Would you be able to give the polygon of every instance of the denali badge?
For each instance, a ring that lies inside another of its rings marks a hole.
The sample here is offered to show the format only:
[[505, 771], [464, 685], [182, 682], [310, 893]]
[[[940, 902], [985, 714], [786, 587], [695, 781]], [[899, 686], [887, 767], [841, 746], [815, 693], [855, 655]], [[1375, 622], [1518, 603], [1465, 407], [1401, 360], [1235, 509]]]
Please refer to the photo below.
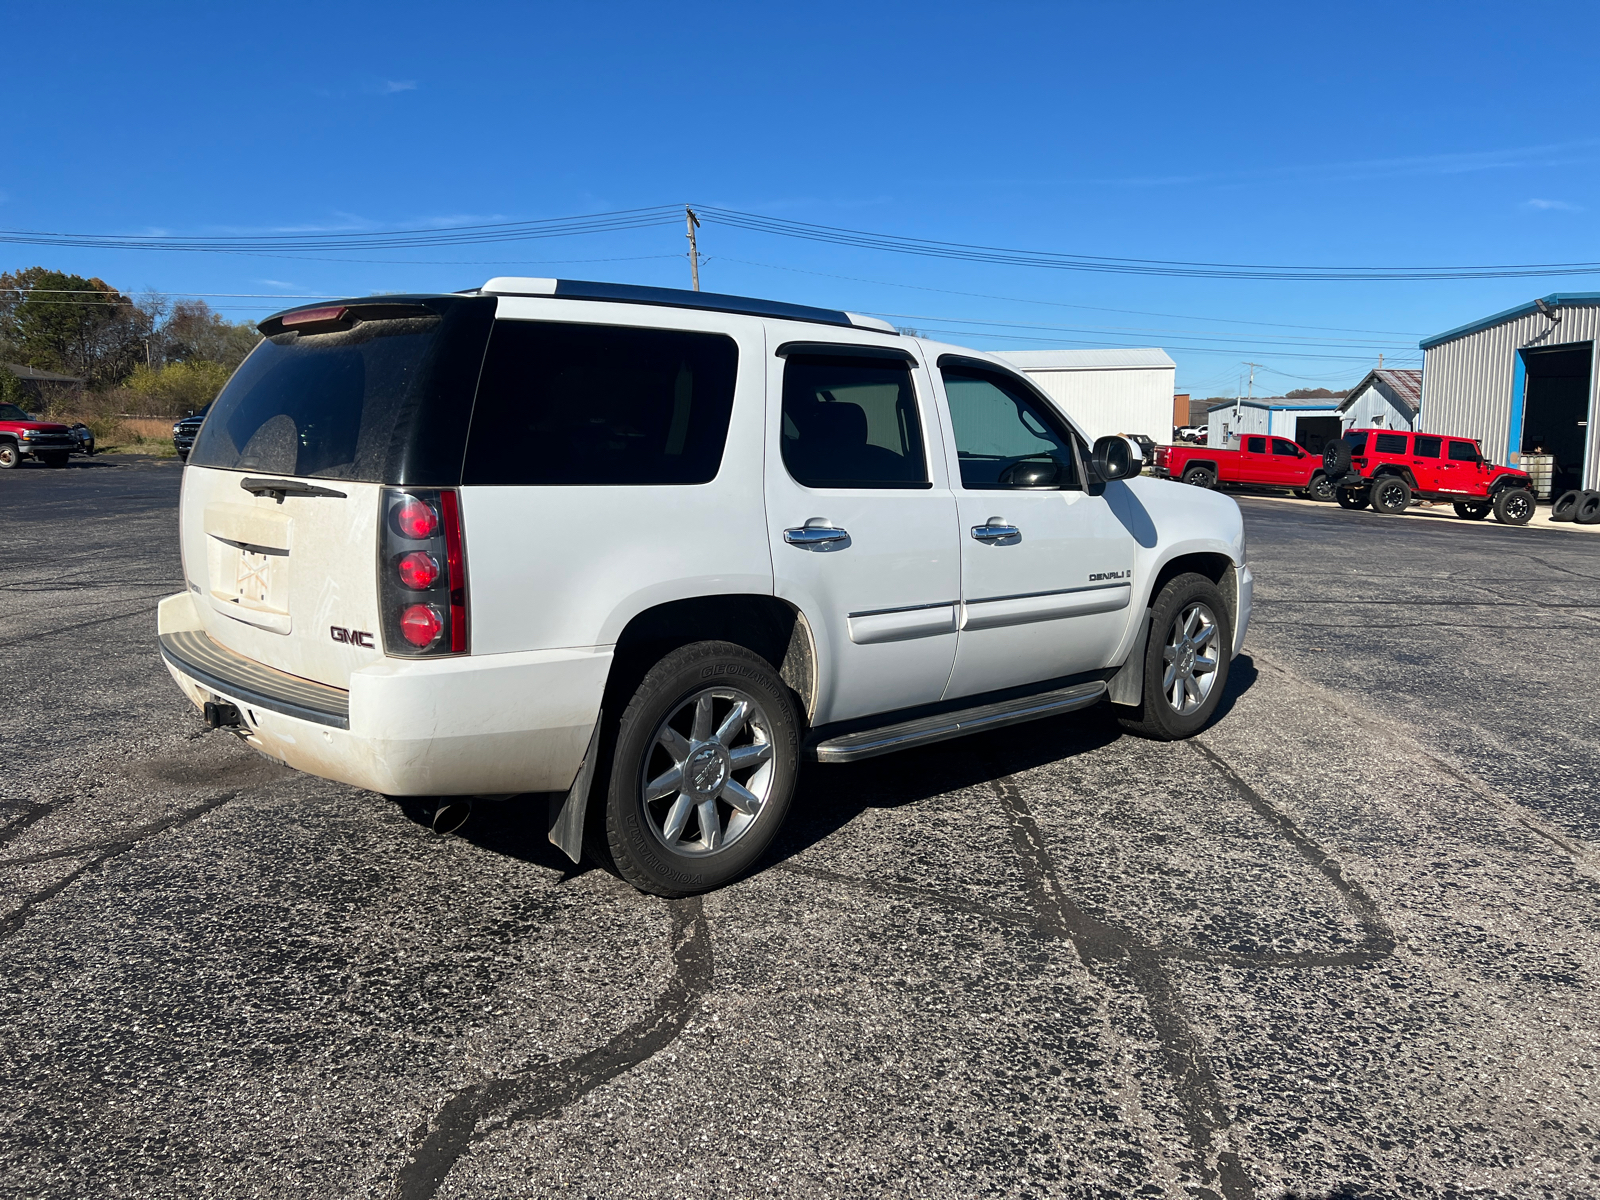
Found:
[[370, 632], [360, 631], [353, 631], [339, 626], [330, 626], [330, 633], [333, 641], [357, 646], [363, 648], [374, 648], [373, 636]]
[[1131, 568], [1118, 571], [1093, 573], [1088, 576], [1089, 582], [1131, 579]]

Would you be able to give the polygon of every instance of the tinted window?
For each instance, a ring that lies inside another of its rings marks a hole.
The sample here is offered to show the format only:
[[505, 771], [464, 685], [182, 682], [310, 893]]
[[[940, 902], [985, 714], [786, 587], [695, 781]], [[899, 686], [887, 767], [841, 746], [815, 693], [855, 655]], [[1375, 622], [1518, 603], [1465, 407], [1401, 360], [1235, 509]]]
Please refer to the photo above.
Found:
[[1273, 438], [1272, 443], [1272, 452], [1276, 455], [1299, 457], [1300, 452], [1295, 443], [1284, 439]]
[[1364, 433], [1346, 433], [1342, 439], [1350, 448], [1353, 457], [1361, 457], [1365, 455], [1368, 435]]
[[1387, 433], [1376, 434], [1375, 454], [1405, 454], [1407, 450], [1407, 436], [1403, 434]]
[[1414, 440], [1414, 452], [1417, 457], [1439, 458], [1441, 450], [1441, 438], [1434, 437], [1417, 436]]
[[738, 354], [736, 343], [722, 334], [528, 321], [500, 321], [494, 327], [478, 391], [463, 473], [463, 484], [549, 486], [691, 484], [710, 482], [719, 470], [733, 403]]
[[0, 404], [0, 420], [17, 421], [25, 421], [29, 418], [24, 411], [12, 404]]
[[786, 361], [783, 386], [781, 447], [783, 460], [791, 476], [804, 486], [819, 488], [909, 488], [929, 486], [915, 394], [907, 362], [892, 360], [792, 356]]
[[1005, 377], [951, 369], [942, 371], [952, 421], [962, 485], [971, 490], [1045, 486], [1074, 488], [1078, 486], [1070, 433], [1045, 404]]
[[1266, 439], [1262, 437], [1248, 437], [1246, 440], [1246, 448], [1249, 453], [1266, 453]]
[[245, 360], [215, 402], [189, 458], [193, 465], [292, 476], [316, 476], [374, 482], [382, 480], [398, 415], [429, 366], [442, 320], [428, 317], [359, 322], [348, 331], [313, 334], [282, 333], [263, 341]]
[[1452, 440], [1449, 444], [1449, 452], [1448, 456], [1450, 461], [1477, 463], [1481, 457], [1474, 442]]

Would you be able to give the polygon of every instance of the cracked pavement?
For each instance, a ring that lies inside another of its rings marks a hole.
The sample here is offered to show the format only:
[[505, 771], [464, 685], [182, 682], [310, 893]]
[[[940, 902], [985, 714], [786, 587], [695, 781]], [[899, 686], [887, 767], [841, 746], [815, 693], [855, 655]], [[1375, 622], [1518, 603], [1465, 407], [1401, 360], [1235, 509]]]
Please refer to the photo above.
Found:
[[128, 458], [9, 472], [0, 481], [0, 591], [8, 683], [0, 809], [0, 1196], [741, 1197], [1576, 1197], [1600, 1194], [1598, 963], [1600, 911], [1596, 620], [1600, 541], [1553, 529], [1502, 529], [1243, 498], [1259, 607], [1218, 722], [1192, 743], [1154, 744], [1124, 736], [1104, 708], [849, 766], [807, 768], [788, 828], [760, 871], [724, 891], [681, 903], [640, 896], [599, 870], [574, 868], [545, 841], [543, 800], [482, 805], [460, 837], [435, 837], [383, 798], [281, 769], [200, 722], [154, 653], [154, 603], [180, 586], [175, 533], [178, 463]]

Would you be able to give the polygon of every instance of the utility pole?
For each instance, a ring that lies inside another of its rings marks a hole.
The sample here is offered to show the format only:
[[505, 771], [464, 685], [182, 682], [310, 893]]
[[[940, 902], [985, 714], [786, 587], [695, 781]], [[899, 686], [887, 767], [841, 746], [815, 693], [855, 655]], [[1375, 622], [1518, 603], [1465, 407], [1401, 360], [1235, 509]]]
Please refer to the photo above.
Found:
[[1378, 367], [1381, 371], [1383, 364], [1383, 355], [1381, 351], [1378, 356]]
[[687, 237], [689, 244], [689, 255], [691, 262], [692, 288], [697, 293], [700, 289], [699, 274], [699, 259], [695, 231], [700, 225], [698, 218], [687, 205], [685, 209], [686, 215]]
[[1242, 364], [1251, 368], [1249, 376], [1249, 389], [1247, 394], [1247, 398], [1253, 398], [1253, 385], [1254, 371], [1262, 365], [1251, 362], [1246, 362]]

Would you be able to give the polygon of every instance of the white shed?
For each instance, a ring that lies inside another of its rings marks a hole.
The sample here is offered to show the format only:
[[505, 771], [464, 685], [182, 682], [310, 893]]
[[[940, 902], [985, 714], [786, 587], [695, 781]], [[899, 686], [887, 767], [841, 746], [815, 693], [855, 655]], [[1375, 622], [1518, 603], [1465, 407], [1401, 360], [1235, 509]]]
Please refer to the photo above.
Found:
[[1410, 430], [1415, 427], [1421, 398], [1423, 371], [1414, 369], [1379, 369], [1369, 372], [1339, 405], [1342, 428], [1377, 428]]
[[996, 353], [1025, 372], [1066, 414], [1079, 423], [1091, 439], [1112, 434], [1141, 434], [1162, 445], [1171, 441], [1175, 374], [1175, 362], [1160, 348], [1133, 348], [1125, 349], [1045, 350]]
[[1208, 407], [1208, 446], [1219, 448], [1238, 448], [1238, 438], [1249, 433], [1275, 435], [1296, 442], [1314, 453], [1320, 452], [1326, 440], [1338, 438], [1341, 432], [1337, 402], [1298, 403], [1280, 398], [1242, 399]]

